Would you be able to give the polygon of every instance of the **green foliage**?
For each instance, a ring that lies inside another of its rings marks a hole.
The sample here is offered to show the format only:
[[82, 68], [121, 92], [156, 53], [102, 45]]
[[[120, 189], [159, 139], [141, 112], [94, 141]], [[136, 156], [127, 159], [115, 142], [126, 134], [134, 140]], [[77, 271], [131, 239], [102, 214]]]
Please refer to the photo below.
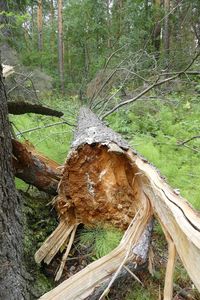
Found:
[[200, 125], [198, 121], [200, 117], [199, 97], [188, 93], [184, 93], [177, 94], [175, 93], [168, 97], [168, 103], [164, 103], [158, 100], [146, 102], [141, 101], [132, 106], [129, 110], [121, 111], [110, 116], [109, 120], [112, 127], [123, 135], [127, 139], [129, 139], [131, 145], [160, 170], [172, 187], [180, 189], [181, 194], [185, 197], [198, 209], [200, 209], [199, 187], [200, 173], [200, 167], [199, 163], [200, 157], [200, 139], [193, 140], [184, 146], [179, 144], [183, 141], [191, 137], [199, 134], [200, 130]]
[[94, 228], [85, 228], [80, 234], [80, 243], [84, 244], [85, 246], [93, 248], [92, 249], [92, 255], [94, 259], [98, 259], [112, 251], [113, 249], [117, 247], [124, 233], [120, 231], [115, 228], [113, 228], [109, 227], [109, 228], [96, 227]]

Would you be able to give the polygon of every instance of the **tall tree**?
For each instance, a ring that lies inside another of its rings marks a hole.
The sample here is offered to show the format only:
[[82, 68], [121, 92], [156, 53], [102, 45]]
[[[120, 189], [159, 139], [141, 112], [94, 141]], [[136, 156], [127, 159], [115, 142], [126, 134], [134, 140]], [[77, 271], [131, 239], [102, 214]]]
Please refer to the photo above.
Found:
[[156, 58], [159, 58], [160, 53], [161, 37], [161, 25], [160, 21], [161, 17], [161, 0], [154, 0], [155, 14], [155, 23], [153, 33], [153, 43], [156, 53]]
[[1, 264], [0, 273], [0, 299], [5, 300], [11, 300], [27, 299], [25, 288], [25, 284], [23, 276], [23, 269], [22, 265], [23, 257], [22, 222], [20, 210], [20, 199], [17, 194], [15, 187], [12, 166], [12, 150], [10, 132], [10, 128], [8, 118], [7, 100], [2, 77], [2, 69], [0, 66], [0, 134], [0, 237], [0, 266]]
[[54, 4], [53, 0], [50, 0], [50, 17], [51, 29], [50, 42], [52, 51], [53, 51], [55, 43], [55, 37], [54, 22], [54, 16], [55, 18], [54, 9]]
[[170, 46], [170, 39], [169, 22], [169, 18], [170, 4], [170, 0], [164, 0], [164, 7], [165, 15], [164, 20], [163, 37], [163, 42], [164, 50], [166, 58], [169, 56]]
[[41, 51], [42, 51], [43, 45], [43, 15], [42, 4], [42, 0], [38, 0], [37, 15], [37, 19], [38, 35], [38, 50]]
[[8, 26], [8, 18], [6, 14], [7, 12], [8, 14], [8, 4], [6, 0], [0, 0], [0, 13], [1, 11], [0, 18], [1, 32], [3, 36], [8, 37], [10, 36], [10, 30]]
[[58, 46], [59, 64], [59, 70], [60, 78], [61, 90], [63, 94], [64, 92], [64, 53], [63, 36], [63, 21], [62, 14], [63, 6], [63, 2], [62, 0], [58, 0]]

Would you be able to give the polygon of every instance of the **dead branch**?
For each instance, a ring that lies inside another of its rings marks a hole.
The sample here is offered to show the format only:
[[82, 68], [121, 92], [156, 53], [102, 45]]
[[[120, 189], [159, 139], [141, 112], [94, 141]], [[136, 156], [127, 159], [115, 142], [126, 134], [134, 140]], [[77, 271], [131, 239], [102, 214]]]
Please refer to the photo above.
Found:
[[32, 113], [44, 115], [59, 117], [63, 116], [63, 113], [59, 111], [46, 107], [41, 105], [28, 103], [29, 102], [15, 102], [11, 101], [9, 102], [8, 103], [8, 110], [10, 114], [19, 115], [27, 113]]
[[109, 75], [104, 82], [97, 92], [96, 92], [90, 100], [89, 108], [90, 106], [90, 109], [93, 105], [94, 101], [99, 95], [106, 85], [108, 83], [118, 70], [118, 69], [128, 57], [127, 57], [123, 59], [116, 67]]
[[104, 114], [101, 118], [102, 120], [109, 115], [115, 111], [119, 108], [127, 104], [133, 103], [134, 102], [150, 91], [152, 89], [156, 87], [166, 83], [175, 79], [183, 74], [191, 67], [195, 60], [199, 57], [200, 53], [199, 51], [194, 57], [192, 60], [185, 69], [179, 72], [173, 76], [167, 78], [162, 80], [159, 80], [160, 75], [158, 78], [155, 82], [140, 93], [134, 97], [125, 101], [124, 101], [120, 103], [114, 107], [109, 111]]
[[29, 184], [36, 186], [40, 190], [44, 191], [50, 194], [55, 195], [57, 194], [57, 189], [58, 185], [61, 175], [60, 165], [36, 151], [34, 147], [28, 142], [23, 144], [18, 141], [13, 139], [12, 141], [13, 153], [13, 159], [14, 175]]
[[26, 133], [27, 133], [43, 129], [59, 125], [67, 124], [68, 125], [73, 127], [76, 126], [72, 124], [67, 122], [68, 121], [60, 121], [62, 122], [58, 122], [49, 124], [42, 126], [35, 127], [30, 129], [27, 129], [27, 130], [16, 133], [16, 136], [20, 136]]
[[192, 136], [192, 137], [182, 142], [178, 143], [178, 145], [184, 145], [189, 142], [195, 139], [196, 139], [200, 138], [200, 135], [195, 135], [197, 136]]

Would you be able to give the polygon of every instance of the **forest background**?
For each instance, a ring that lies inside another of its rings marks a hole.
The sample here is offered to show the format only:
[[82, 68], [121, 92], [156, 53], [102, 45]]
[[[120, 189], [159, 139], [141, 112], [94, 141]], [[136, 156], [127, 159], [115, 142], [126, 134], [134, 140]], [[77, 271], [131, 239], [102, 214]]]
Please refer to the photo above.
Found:
[[[44, 89], [42, 93], [36, 89], [35, 98], [31, 97], [30, 103], [36, 102], [64, 112], [61, 122], [58, 118], [32, 114], [9, 116], [16, 134], [20, 141], [28, 140], [42, 153], [62, 164], [66, 158], [73, 135], [73, 127], [68, 124], [75, 124], [79, 108], [84, 104], [88, 105], [114, 129], [118, 132], [137, 150], [160, 170], [172, 187], [189, 200], [195, 208], [200, 209], [199, 193], [200, 171], [200, 104], [200, 61], [198, 57], [193, 61], [200, 46], [200, 1], [174, 0], [112, 0], [72, 0], [64, 1], [60, 0], [16, 1], [0, 1], [0, 19], [1, 45], [8, 51], [14, 51], [17, 58], [16, 68], [23, 71], [26, 78], [22, 86], [29, 91], [32, 87], [29, 78], [37, 85], [37, 78], [28, 72], [38, 69], [47, 75], [52, 87]], [[49, 206], [41, 214], [41, 209], [44, 205], [43, 195], [34, 190], [24, 195], [25, 199], [24, 209], [26, 222], [25, 253], [29, 258], [55, 226], [56, 218], [50, 214]], [[152, 279], [146, 278], [146, 282], [152, 282], [141, 296], [141, 287], [134, 285], [134, 292], [128, 288], [124, 299], [156, 299], [163, 278], [162, 264], [158, 264], [158, 270], [154, 274]], [[29, 263], [35, 281], [32, 293], [37, 297], [53, 286], [52, 278], [39, 267], [35, 267], [33, 258]], [[198, 292], [192, 290], [192, 285], [181, 265], [179, 263], [175, 280], [179, 290], [187, 288], [192, 294], [193, 299], [199, 299]], [[106, 251], [110, 250], [105, 234], [102, 239], [95, 241], [95, 257], [105, 254], [99, 245], [105, 244]], [[12, 91], [8, 81], [7, 85], [8, 99], [21, 102], [20, 92]], [[156, 238], [162, 240], [157, 248], [159, 255], [166, 248], [158, 225], [155, 230]], [[174, 76], [186, 68], [192, 61], [193, 63], [190, 68], [169, 82], [156, 86], [157, 81]], [[112, 108], [129, 99], [134, 100], [106, 116]], [[27, 187], [24, 182], [16, 180], [17, 187], [27, 192]], [[5, 55], [3, 59], [3, 64], [12, 64], [12, 59]], [[90, 231], [85, 238], [94, 239], [94, 235]], [[45, 128], [48, 124], [61, 123], [55, 126]], [[142, 92], [148, 90], [144, 94], [137, 98]], [[39, 223], [44, 218], [43, 224]], [[34, 128], [38, 130], [28, 131]], [[35, 237], [31, 237], [34, 231]]]

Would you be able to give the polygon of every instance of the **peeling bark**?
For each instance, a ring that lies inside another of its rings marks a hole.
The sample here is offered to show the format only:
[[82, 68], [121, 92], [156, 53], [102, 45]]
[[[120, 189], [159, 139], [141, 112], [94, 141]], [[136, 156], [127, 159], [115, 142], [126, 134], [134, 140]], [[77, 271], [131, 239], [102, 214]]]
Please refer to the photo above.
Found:
[[13, 163], [15, 176], [21, 179], [27, 183], [33, 185], [39, 189], [39, 190], [44, 191], [52, 195], [56, 195], [57, 191], [58, 183], [61, 177], [61, 170], [59, 164], [52, 160], [44, 156], [35, 150], [35, 148], [28, 142], [23, 144], [18, 141], [13, 139], [12, 141], [13, 151]]

